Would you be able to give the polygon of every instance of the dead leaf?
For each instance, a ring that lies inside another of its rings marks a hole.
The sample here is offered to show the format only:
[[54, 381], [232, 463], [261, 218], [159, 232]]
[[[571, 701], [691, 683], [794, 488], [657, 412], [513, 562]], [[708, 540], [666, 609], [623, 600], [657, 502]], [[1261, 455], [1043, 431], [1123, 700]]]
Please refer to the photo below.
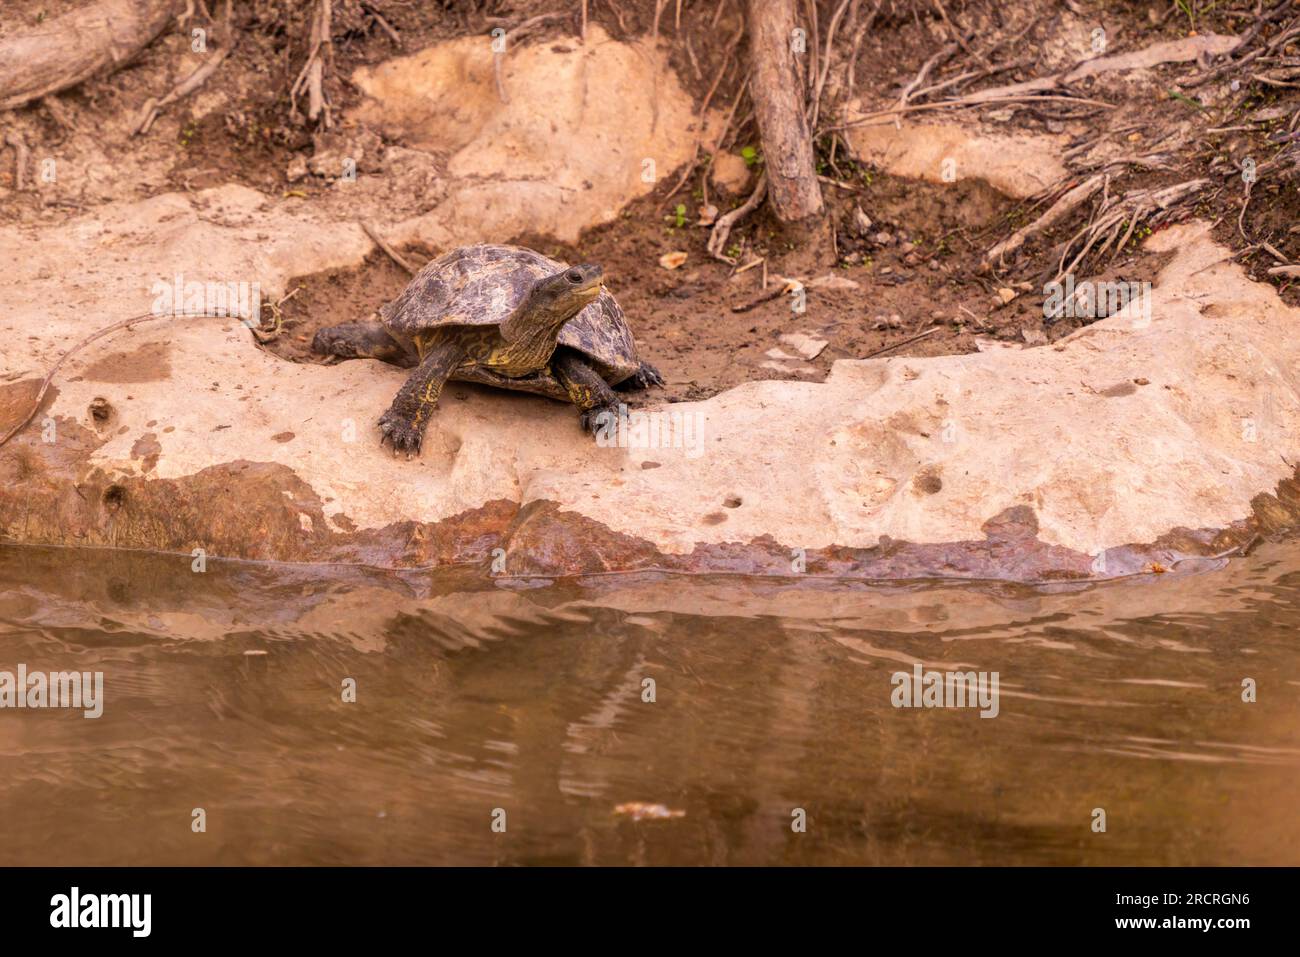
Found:
[[634, 821], [649, 820], [661, 820], [685, 817], [685, 811], [667, 808], [664, 804], [634, 801], [617, 805], [614, 809], [615, 815], [628, 816]]

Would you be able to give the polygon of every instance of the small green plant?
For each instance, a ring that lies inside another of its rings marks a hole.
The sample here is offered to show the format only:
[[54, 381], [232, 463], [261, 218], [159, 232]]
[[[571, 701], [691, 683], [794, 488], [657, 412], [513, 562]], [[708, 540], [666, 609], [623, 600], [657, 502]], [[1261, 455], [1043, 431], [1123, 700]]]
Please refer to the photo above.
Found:
[[1169, 90], [1168, 94], [1171, 99], [1181, 102], [1203, 112], [1206, 112], [1206, 107], [1197, 100], [1177, 91]]
[[664, 216], [664, 220], [670, 224], [669, 228], [681, 229], [686, 223], [687, 207], [684, 203], [678, 203], [675, 207], [672, 213]]
[[733, 243], [727, 248], [726, 253], [728, 257], [734, 260], [740, 257], [742, 250], [741, 246], [737, 243]]
[[761, 161], [757, 149], [751, 145], [747, 145], [741, 149], [740, 154], [747, 167], [752, 168]]
[[1220, 0], [1213, 0], [1205, 6], [1201, 6], [1200, 0], [1175, 0], [1175, 6], [1187, 17], [1190, 30], [1196, 30], [1196, 19], [1198, 15], [1207, 14], [1215, 9], [1219, 4]]
[[1151, 235], [1153, 231], [1151, 227], [1147, 224], [1143, 222], [1135, 231], [1130, 241], [1129, 245], [1136, 246]]

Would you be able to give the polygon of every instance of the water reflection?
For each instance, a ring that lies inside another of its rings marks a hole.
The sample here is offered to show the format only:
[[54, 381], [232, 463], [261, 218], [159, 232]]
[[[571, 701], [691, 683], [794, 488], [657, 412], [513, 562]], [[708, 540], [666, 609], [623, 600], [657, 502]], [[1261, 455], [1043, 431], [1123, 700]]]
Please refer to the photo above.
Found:
[[[0, 547], [0, 668], [104, 671], [105, 715], [91, 721], [72, 711], [0, 711], [0, 864], [267, 863], [1201, 864], [1300, 863], [1294, 797], [1300, 784], [1300, 652], [1300, 545], [1276, 545], [1215, 572], [1058, 590], [943, 585], [810, 587], [740, 579], [631, 579], [524, 589], [484, 580], [473, 571], [395, 575], [348, 568], [290, 568], [213, 562], [195, 575], [184, 557]], [[931, 669], [997, 671], [1001, 677], [1000, 716], [982, 721], [975, 711], [893, 709], [889, 674], [918, 662]], [[637, 821], [614, 808], [636, 801], [683, 815]], [[1107, 833], [1090, 830], [1093, 808], [1106, 809]], [[1257, 682], [1258, 702], [1242, 703], [1242, 679]], [[807, 811], [807, 833], [791, 832], [794, 809]], [[191, 831], [193, 809], [205, 809], [207, 833]], [[491, 830], [496, 808], [505, 811], [506, 833]], [[356, 703], [342, 700], [346, 680], [355, 681]]]

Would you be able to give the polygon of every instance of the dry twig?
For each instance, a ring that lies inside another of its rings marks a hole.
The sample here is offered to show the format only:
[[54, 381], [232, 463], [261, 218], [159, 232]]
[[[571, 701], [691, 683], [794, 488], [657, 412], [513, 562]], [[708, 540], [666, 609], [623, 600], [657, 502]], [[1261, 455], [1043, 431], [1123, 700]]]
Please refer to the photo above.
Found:
[[232, 23], [232, 0], [226, 0], [222, 31], [222, 45], [202, 64], [161, 99], [149, 99], [142, 109], [140, 118], [133, 131], [133, 135], [142, 135], [148, 132], [164, 107], [191, 94], [205, 83], [217, 69], [232, 50], [235, 44], [235, 36]]
[[[160, 314], [151, 312], [134, 316], [102, 328], [78, 341], [56, 361], [44, 378], [29, 410], [0, 440], [0, 448], [28, 424], [38, 411], [47, 393], [55, 375], [67, 359], [91, 343], [111, 333], [143, 322], [169, 318], [178, 318], [177, 314], [169, 313]], [[226, 315], [212, 315], [196, 316], [206, 318], [226, 318]], [[191, 317], [190, 313], [183, 313], [184, 317]]]
[[14, 130], [5, 134], [4, 142], [15, 150], [14, 190], [20, 192], [26, 187], [26, 172], [29, 156], [29, 150], [22, 136]]
[[767, 176], [762, 174], [754, 191], [744, 204], [718, 218], [712, 229], [707, 245], [708, 252], [716, 259], [735, 265], [733, 260], [723, 254], [732, 229], [737, 222], [760, 205], [767, 193]]
[[[1187, 200], [1210, 184], [1209, 179], [1197, 179], [1161, 188], [1131, 190], [1118, 200], [1112, 199], [1107, 192], [1096, 217], [1062, 245], [1057, 273], [1052, 281], [1058, 281], [1077, 267], [1100, 240], [1104, 240], [1096, 253], [1100, 257], [1117, 239], [1116, 253], [1122, 248], [1135, 230], [1139, 221], [1163, 216], [1170, 208]], [[1067, 266], [1065, 260], [1077, 246], [1078, 252]], [[1103, 182], [1103, 188], [1108, 184], [1108, 175]]]
[[398, 265], [411, 275], [415, 275], [419, 271], [406, 261], [379, 233], [373, 225], [363, 220], [358, 220], [358, 223], [372, 241]]

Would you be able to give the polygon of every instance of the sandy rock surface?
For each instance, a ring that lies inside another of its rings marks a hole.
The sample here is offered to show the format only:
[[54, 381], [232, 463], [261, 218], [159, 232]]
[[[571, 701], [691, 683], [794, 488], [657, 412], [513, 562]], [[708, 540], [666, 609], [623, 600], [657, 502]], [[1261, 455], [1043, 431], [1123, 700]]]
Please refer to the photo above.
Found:
[[971, 179], [980, 180], [1007, 196], [1023, 199], [1038, 193], [1070, 175], [1060, 158], [1069, 137], [986, 131], [953, 122], [906, 121], [896, 126], [891, 120], [876, 120], [870, 124], [850, 128], [846, 133], [851, 148], [858, 157], [883, 169], [891, 174], [916, 178], [935, 183], [950, 183]]
[[[178, 549], [219, 537], [219, 553], [301, 560], [326, 559], [373, 532], [362, 560], [403, 565], [432, 555], [393, 536], [473, 514], [482, 526], [432, 558], [476, 559], [494, 535], [513, 536], [538, 573], [641, 567], [708, 548], [711, 568], [728, 544], [761, 541], [765, 567], [778, 568], [794, 550], [873, 549], [885, 540], [926, 545], [985, 541], [991, 529], [1052, 552], [1046, 565], [1086, 573], [1089, 557], [1124, 544], [1151, 542], [1176, 528], [1219, 529], [1252, 516], [1252, 499], [1290, 477], [1298, 455], [1295, 316], [1267, 287], [1249, 283], [1199, 225], [1157, 233], [1149, 245], [1177, 252], [1158, 278], [1149, 320], [1137, 309], [1101, 321], [1048, 348], [999, 348], [973, 355], [838, 362], [826, 383], [754, 382], [702, 402], [673, 405], [676, 448], [602, 448], [579, 430], [573, 410], [555, 402], [456, 384], [447, 390], [419, 460], [395, 459], [378, 444], [374, 423], [404, 378], [402, 370], [365, 360], [331, 367], [289, 363], [261, 348], [238, 319], [176, 318], [145, 324], [92, 347], [66, 366], [42, 415], [0, 453], [7, 493], [0, 497], [0, 530], [8, 540], [115, 543]], [[269, 204], [249, 190], [231, 188], [124, 205], [46, 234], [0, 230], [0, 256], [15, 265], [4, 278], [4, 418], [11, 422], [52, 358], [99, 325], [149, 308], [145, 277], [248, 276], [273, 298], [289, 276], [361, 259], [367, 244], [354, 227], [314, 222], [292, 203]], [[99, 494], [81, 503], [52, 489], [88, 478]], [[905, 570], [952, 559], [917, 553]], [[254, 511], [262, 519], [242, 537], [233, 530]]]
[[693, 102], [650, 42], [616, 43], [595, 26], [584, 45], [575, 40], [522, 47], [500, 57], [499, 85], [491, 37], [470, 37], [449, 41], [371, 69], [359, 69], [352, 79], [369, 97], [357, 111], [357, 118], [422, 150], [444, 156], [448, 193], [437, 208], [397, 227], [393, 236], [403, 241], [418, 239], [438, 247], [488, 239], [505, 239], [527, 230], [552, 235], [563, 241], [575, 240], [583, 228], [614, 219], [624, 206], [689, 160], [698, 131]]
[[[1251, 283], [1200, 223], [1158, 232], [1146, 246], [1170, 253], [1146, 309], [1132, 306], [1047, 347], [996, 345], [975, 354], [837, 362], [826, 382], [752, 381], [706, 400], [636, 409], [626, 443], [605, 448], [581, 431], [570, 406], [456, 383], [446, 390], [419, 460], [396, 459], [379, 445], [375, 423], [405, 378], [402, 369], [364, 360], [332, 366], [293, 363], [265, 350], [239, 318], [168, 317], [102, 339], [65, 365], [32, 424], [0, 451], [0, 540], [145, 548], [229, 557], [402, 566], [506, 560], [510, 574], [550, 575], [660, 568], [888, 578], [937, 575], [1033, 580], [1121, 575], [1194, 554], [1216, 554], [1295, 519], [1298, 420], [1296, 314], [1268, 287]], [[418, 238], [435, 248], [536, 232], [573, 240], [582, 228], [608, 220], [691, 157], [697, 135], [693, 105], [658, 52], [596, 38], [523, 47], [498, 60], [485, 38], [456, 39], [356, 74], [369, 98], [357, 115], [439, 158], [438, 206], [388, 229], [394, 243]], [[292, 277], [358, 265], [373, 247], [361, 227], [326, 204], [233, 186], [112, 203], [56, 225], [1, 227], [0, 433], [25, 414], [45, 370], [74, 343], [108, 323], [158, 309], [168, 290], [210, 282], [243, 284], [251, 302], [276, 302]], [[1027, 196], [1064, 177], [1057, 137], [990, 134], [950, 124], [911, 122], [851, 129], [852, 148], [896, 174], [944, 181], [943, 161], [1011, 196]], [[805, 356], [810, 336], [783, 342]]]

